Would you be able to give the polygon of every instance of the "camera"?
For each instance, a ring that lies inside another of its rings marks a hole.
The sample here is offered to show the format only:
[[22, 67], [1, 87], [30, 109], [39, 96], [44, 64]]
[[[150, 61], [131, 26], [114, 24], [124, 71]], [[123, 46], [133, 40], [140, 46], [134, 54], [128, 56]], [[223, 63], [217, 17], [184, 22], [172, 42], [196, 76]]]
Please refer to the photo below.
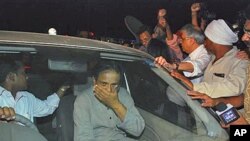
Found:
[[203, 2], [201, 3], [200, 4], [200, 8], [199, 17], [202, 18], [207, 21], [211, 21], [215, 19], [216, 18], [216, 14], [215, 13], [208, 10], [207, 5], [207, 4]]
[[220, 103], [219, 104], [215, 106], [216, 112], [216, 113], [224, 124], [226, 125], [236, 120], [240, 117], [236, 109], [230, 104], [226, 104], [222, 102]]

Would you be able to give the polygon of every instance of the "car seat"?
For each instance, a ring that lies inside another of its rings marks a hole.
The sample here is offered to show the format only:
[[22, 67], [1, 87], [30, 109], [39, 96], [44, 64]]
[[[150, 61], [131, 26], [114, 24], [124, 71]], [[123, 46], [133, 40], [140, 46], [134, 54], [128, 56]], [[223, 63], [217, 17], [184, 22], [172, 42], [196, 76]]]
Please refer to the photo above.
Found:
[[57, 108], [56, 115], [56, 121], [57, 137], [57, 141], [73, 141], [74, 135], [74, 123], [73, 118], [74, 102], [76, 98], [76, 96], [82, 94], [83, 91], [91, 86], [93, 82], [91, 77], [86, 77], [84, 81], [85, 81], [84, 84], [78, 84], [80, 83], [74, 84], [73, 89], [72, 89], [74, 94], [70, 93], [61, 98], [58, 109]]
[[71, 95], [67, 95], [61, 98], [58, 109], [57, 109], [56, 113], [56, 117], [57, 141], [73, 141], [74, 130], [73, 113], [74, 106], [74, 102], [76, 98], [76, 96], [72, 94]]

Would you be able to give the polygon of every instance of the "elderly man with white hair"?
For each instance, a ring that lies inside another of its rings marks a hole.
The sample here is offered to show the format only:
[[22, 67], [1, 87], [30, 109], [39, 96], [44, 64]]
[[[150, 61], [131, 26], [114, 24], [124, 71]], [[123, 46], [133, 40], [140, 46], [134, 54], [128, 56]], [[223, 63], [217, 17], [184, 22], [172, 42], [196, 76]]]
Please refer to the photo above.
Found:
[[213, 98], [224, 97], [228, 97], [240, 95], [244, 91], [247, 79], [247, 73], [248, 61], [246, 60], [238, 59], [236, 56], [238, 49], [232, 44], [238, 41], [238, 37], [230, 28], [224, 20], [220, 19], [219, 20], [215, 20], [210, 23], [207, 27], [205, 31], [206, 38], [205, 42], [205, 46], [207, 50], [213, 54], [212, 59], [205, 71], [203, 79], [201, 83], [196, 84], [192, 84], [188, 79], [176, 72], [172, 72], [172, 75], [182, 80], [192, 89], [199, 92], [205, 93], [209, 96]]

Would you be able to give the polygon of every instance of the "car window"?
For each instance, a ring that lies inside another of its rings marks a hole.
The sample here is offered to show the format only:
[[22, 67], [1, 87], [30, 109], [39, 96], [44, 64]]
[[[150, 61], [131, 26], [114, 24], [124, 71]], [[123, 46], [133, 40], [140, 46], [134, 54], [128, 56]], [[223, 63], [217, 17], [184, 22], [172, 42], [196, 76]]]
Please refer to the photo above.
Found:
[[136, 106], [170, 122], [183, 128], [196, 133], [196, 123], [195, 118], [191, 109], [184, 103], [181, 97], [178, 97], [178, 93], [173, 96], [173, 89], [157, 75], [151, 70], [149, 66], [138, 62], [139, 63], [127, 63], [126, 68], [127, 78], [131, 94], [135, 102]]

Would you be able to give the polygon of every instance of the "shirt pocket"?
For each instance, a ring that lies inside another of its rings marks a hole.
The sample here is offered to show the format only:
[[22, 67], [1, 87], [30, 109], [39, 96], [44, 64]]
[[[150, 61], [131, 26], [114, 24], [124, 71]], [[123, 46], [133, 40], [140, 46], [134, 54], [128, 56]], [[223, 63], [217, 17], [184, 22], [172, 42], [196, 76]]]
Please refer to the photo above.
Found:
[[223, 82], [225, 78], [226, 77], [224, 73], [214, 73], [213, 76], [213, 81], [216, 82]]

